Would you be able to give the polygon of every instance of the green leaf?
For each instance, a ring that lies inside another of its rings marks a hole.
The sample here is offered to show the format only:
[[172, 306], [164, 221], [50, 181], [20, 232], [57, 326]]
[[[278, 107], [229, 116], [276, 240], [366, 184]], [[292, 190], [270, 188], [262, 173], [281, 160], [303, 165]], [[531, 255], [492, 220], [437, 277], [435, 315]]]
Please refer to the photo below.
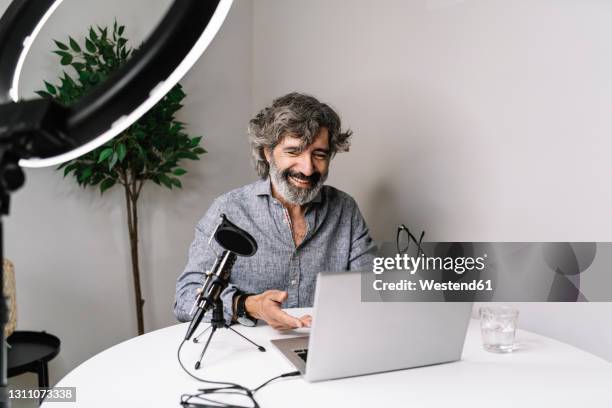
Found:
[[72, 86], [75, 86], [76, 84], [72, 78], [73, 77], [69, 76], [64, 70], [64, 76], [62, 80], [63, 81], [64, 81]]
[[198, 147], [192, 150], [192, 152], [196, 154], [203, 154], [207, 152], [206, 150], [200, 147]]
[[95, 186], [105, 179], [105, 178], [104, 174], [99, 173], [95, 173], [92, 177], [89, 182], [90, 185]]
[[82, 83], [84, 84], [89, 82], [90, 78], [90, 73], [86, 71], [83, 71], [79, 72], [79, 78], [81, 82]]
[[103, 194], [106, 190], [110, 188], [116, 184], [116, 179], [109, 178], [105, 178], [100, 185], [100, 193]]
[[164, 184], [167, 188], [172, 189], [172, 182], [170, 178], [164, 174], [162, 174], [159, 176], [159, 180], [160, 180], [162, 184]]
[[177, 154], [177, 158], [185, 158], [193, 160], [199, 160], [199, 158], [196, 154], [189, 151], [182, 151]]
[[98, 60], [96, 55], [94, 54], [87, 53], [83, 53], [83, 57], [84, 57], [87, 64], [92, 66], [97, 65], [98, 65]]
[[173, 171], [173, 174], [177, 176], [181, 176], [187, 173], [188, 172], [184, 169], [182, 168], [178, 168]]
[[64, 177], [66, 177], [71, 171], [75, 170], [78, 166], [78, 164], [77, 163], [73, 163], [64, 168]]
[[60, 50], [65, 50], [63, 51], [69, 50], [69, 47], [66, 45], [56, 40], [54, 40], [55, 43]]
[[74, 58], [70, 55], [68, 55], [61, 58], [60, 64], [66, 66], [64, 65], [69, 65], [72, 63], [73, 59]]
[[86, 67], [86, 65], [82, 63], [74, 62], [73, 64], [72, 62], [72, 66], [75, 70], [79, 71], [83, 71]]
[[66, 57], [71, 57], [71, 54], [69, 52], [58, 50], [52, 52], [58, 55], [63, 58]]
[[103, 150], [102, 151], [99, 156], [97, 163], [100, 163], [109, 158], [113, 153], [113, 149], [111, 148], [107, 148]]
[[102, 28], [99, 26], [97, 26], [98, 29], [100, 33], [102, 39], [106, 39], [108, 37], [107, 32], [107, 28]]
[[112, 156], [109, 162], [109, 170], [112, 170], [113, 168], [116, 164], [118, 160], [118, 156], [117, 152], [113, 152]]
[[98, 40], [98, 36], [97, 35], [91, 26], [89, 32], [89, 37], [92, 41], [96, 41]]
[[44, 91], [35, 91], [36, 94], [43, 98], [46, 98], [51, 97], [53, 96], [48, 93]]
[[117, 147], [118, 158], [121, 163], [125, 158], [127, 153], [127, 149], [125, 145], [126, 144], [120, 143]]
[[123, 34], [125, 27], [126, 26], [120, 26], [118, 29], [118, 35], [121, 36]]
[[91, 53], [95, 53], [97, 49], [95, 45], [90, 39], [86, 39], [85, 46], [86, 44], [86, 49]]
[[194, 147], [198, 146], [202, 138], [203, 137], [196, 137], [192, 139], [191, 139], [190, 143], [190, 147]]
[[182, 184], [179, 180], [175, 178], [171, 178], [170, 180], [172, 184], [173, 185], [179, 188], [182, 188]]
[[69, 37], [70, 46], [74, 52], [80, 53], [81, 51], [81, 49], [77, 42], [71, 37]]
[[44, 83], [48, 92], [51, 94], [56, 94], [57, 92], [56, 88], [51, 84], [46, 81], [44, 81]]
[[79, 174], [78, 181], [81, 183], [86, 183], [87, 180], [91, 177], [93, 170], [91, 166], [87, 167]]

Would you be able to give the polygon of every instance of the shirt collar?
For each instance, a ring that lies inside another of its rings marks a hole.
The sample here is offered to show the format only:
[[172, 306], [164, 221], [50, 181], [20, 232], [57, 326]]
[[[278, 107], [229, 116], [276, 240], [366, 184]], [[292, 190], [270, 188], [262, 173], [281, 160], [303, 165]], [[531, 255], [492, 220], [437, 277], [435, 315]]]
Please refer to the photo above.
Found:
[[[269, 176], [265, 178], [260, 178], [255, 184], [254, 191], [256, 196], [262, 196], [266, 195], [272, 197], [271, 188], [271, 181]], [[322, 203], [322, 194], [323, 188], [321, 188], [318, 193], [315, 197], [310, 203]]]
[[257, 180], [254, 187], [254, 191], [255, 195], [260, 196], [266, 195], [271, 196], [271, 190], [270, 179], [271, 178], [267, 177], [265, 178], [261, 178]]

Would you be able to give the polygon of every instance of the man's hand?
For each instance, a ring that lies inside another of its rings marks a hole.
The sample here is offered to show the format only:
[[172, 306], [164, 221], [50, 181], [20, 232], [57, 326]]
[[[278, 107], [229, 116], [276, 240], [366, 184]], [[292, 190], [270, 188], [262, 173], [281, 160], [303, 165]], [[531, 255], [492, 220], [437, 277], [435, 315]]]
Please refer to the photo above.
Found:
[[269, 290], [257, 295], [253, 295], [246, 298], [245, 305], [246, 310], [252, 317], [266, 321], [272, 327], [277, 330], [286, 330], [304, 327], [310, 327], [312, 320], [311, 315], [305, 315], [297, 319], [281, 310], [281, 304], [286, 300], [288, 295], [286, 291], [273, 290]]

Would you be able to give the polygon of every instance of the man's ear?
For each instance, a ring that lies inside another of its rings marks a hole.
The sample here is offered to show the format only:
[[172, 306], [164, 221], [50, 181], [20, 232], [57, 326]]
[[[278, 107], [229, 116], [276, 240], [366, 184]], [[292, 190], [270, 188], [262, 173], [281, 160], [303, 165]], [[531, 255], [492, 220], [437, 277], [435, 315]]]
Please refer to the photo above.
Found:
[[264, 155], [268, 163], [270, 162], [271, 154], [271, 152], [269, 148], [268, 147], [264, 147], [263, 149]]

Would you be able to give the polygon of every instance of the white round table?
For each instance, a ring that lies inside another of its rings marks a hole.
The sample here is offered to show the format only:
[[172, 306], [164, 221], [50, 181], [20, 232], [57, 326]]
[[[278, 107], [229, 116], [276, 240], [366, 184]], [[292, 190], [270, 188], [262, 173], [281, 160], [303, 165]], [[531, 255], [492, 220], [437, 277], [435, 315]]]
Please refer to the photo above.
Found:
[[[309, 383], [298, 377], [277, 380], [255, 394], [260, 407], [342, 407], [346, 406], [393, 407], [556, 407], [612, 407], [612, 364], [586, 352], [555, 340], [522, 330], [518, 334], [519, 349], [512, 354], [500, 355], [483, 351], [478, 321], [471, 320], [461, 361], [452, 363], [316, 383]], [[189, 377], [178, 365], [176, 355], [177, 348], [186, 331], [186, 324], [178, 324], [137, 337], [114, 346], [89, 359], [67, 375], [58, 383], [57, 387], [76, 387], [76, 403], [44, 403], [44, 408], [79, 407], [178, 407], [181, 394], [195, 392], [204, 385]], [[270, 339], [305, 334], [307, 329], [282, 334], [264, 324], [254, 328], [232, 326], [265, 347], [268, 351], [263, 353], [229, 330], [217, 330], [200, 370], [194, 372], [193, 367], [204, 345], [190, 342], [183, 347], [182, 359], [194, 373], [208, 379], [233, 382], [253, 388], [270, 378], [294, 369], [272, 345]], [[298, 316], [310, 311], [306, 309], [289, 309], [289, 313]]]

